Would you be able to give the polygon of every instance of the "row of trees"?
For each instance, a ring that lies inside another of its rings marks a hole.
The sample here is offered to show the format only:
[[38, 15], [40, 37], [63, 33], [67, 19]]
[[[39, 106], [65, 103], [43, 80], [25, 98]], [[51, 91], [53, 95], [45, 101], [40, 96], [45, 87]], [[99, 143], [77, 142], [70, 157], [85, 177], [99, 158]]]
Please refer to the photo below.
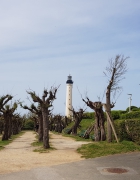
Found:
[[[127, 69], [127, 65], [126, 60], [127, 62], [128, 57], [124, 58], [124, 56], [118, 55], [113, 59], [109, 60], [109, 66], [107, 66], [105, 72], [104, 70], [104, 75], [107, 77], [108, 81], [108, 83], [106, 89], [106, 101], [105, 103], [98, 101], [99, 102], [95, 102], [91, 101], [87, 96], [84, 100], [82, 97], [82, 99], [88, 107], [95, 111], [95, 118], [94, 131], [95, 141], [102, 141], [106, 140], [106, 136], [104, 122], [105, 124], [105, 118], [103, 110], [103, 106], [104, 107], [107, 115], [107, 140], [108, 142], [112, 142], [112, 129], [116, 137], [115, 131], [113, 125], [113, 120], [111, 116], [111, 110], [115, 105], [116, 102], [111, 102], [111, 96], [114, 96], [114, 100], [115, 98], [115, 97], [118, 92], [120, 93], [120, 91], [122, 87], [119, 86], [120, 81], [123, 79], [124, 79], [124, 74], [126, 73]], [[79, 123], [82, 119], [81, 112], [83, 111], [79, 111], [76, 114], [74, 110], [73, 113], [75, 121], [76, 122], [74, 126], [77, 125], [76, 127], [78, 127]], [[68, 132], [68, 133], [72, 131], [72, 129], [71, 128]], [[90, 133], [90, 131], [93, 127], [92, 126], [89, 130]], [[79, 118], [78, 115], [78, 114], [80, 114]], [[75, 132], [73, 134], [77, 132], [75, 130]]]
[[[43, 143], [44, 148], [50, 148], [49, 141], [49, 130], [54, 130], [58, 132], [62, 132], [62, 131], [68, 124], [68, 119], [60, 116], [61, 115], [53, 116], [52, 113], [53, 102], [56, 98], [56, 94], [59, 87], [51, 87], [49, 91], [45, 89], [41, 98], [33, 91], [27, 91], [33, 103], [29, 106], [25, 105], [19, 102], [15, 102], [12, 106], [6, 104], [14, 97], [8, 95], [0, 97], [0, 118], [4, 120], [4, 132], [1, 140], [6, 140], [10, 137], [12, 133], [19, 132], [22, 126], [22, 121], [19, 115], [14, 113], [19, 103], [22, 108], [29, 110], [33, 114], [33, 118], [35, 122], [39, 124], [38, 136], [38, 140]], [[116, 58], [109, 61], [109, 65], [106, 69], [104, 73], [107, 78], [108, 78], [108, 82], [106, 90], [106, 103], [99, 102], [101, 101], [95, 102], [91, 101], [88, 97], [82, 99], [86, 104], [88, 106], [95, 111], [95, 123], [94, 128], [95, 140], [98, 141], [102, 140], [106, 140], [106, 136], [105, 129], [104, 125], [105, 121], [103, 110], [104, 103], [106, 108], [105, 110], [108, 114], [107, 121], [107, 138], [108, 142], [112, 142], [112, 130], [111, 125], [109, 119], [113, 121], [111, 117], [111, 109], [115, 106], [115, 102], [111, 102], [111, 94], [117, 95], [116, 94], [121, 88], [118, 83], [123, 79], [125, 74], [127, 70], [127, 66], [126, 61], [128, 59], [123, 56], [117, 55]], [[79, 126], [84, 114], [84, 110], [79, 108], [79, 111], [75, 111], [74, 108], [70, 110], [74, 113], [73, 114], [74, 125], [71, 127], [67, 133], [77, 134], [77, 129]]]
[[[41, 99], [34, 91], [29, 91], [27, 92], [30, 96], [33, 102], [29, 108], [27, 105], [22, 105], [22, 103], [20, 104], [22, 108], [26, 109], [33, 113], [33, 116], [36, 121], [37, 123], [38, 121], [39, 126], [38, 135], [39, 133], [38, 140], [41, 142], [43, 142], [43, 145], [45, 149], [50, 147], [49, 140], [49, 121], [51, 114], [52, 109], [51, 109], [53, 105], [53, 102], [56, 98], [56, 94], [59, 87], [50, 87], [52, 88], [48, 91], [49, 90], [44, 90], [42, 97]], [[34, 104], [36, 103], [37, 105]]]
[[111, 96], [114, 96], [114, 100], [116, 95], [123, 88], [119, 86], [120, 81], [123, 79], [124, 79], [124, 75], [127, 71], [127, 61], [128, 57], [124, 58], [124, 56], [118, 55], [114, 58], [116, 59], [111, 59], [109, 60], [109, 64], [104, 72], [104, 74], [107, 78], [108, 79], [108, 83], [106, 89], [106, 102], [104, 103], [100, 102], [92, 102], [87, 96], [85, 100], [84, 98], [83, 100], [86, 104], [88, 106], [95, 111], [95, 124], [94, 129], [95, 141], [106, 140], [106, 136], [104, 124], [105, 123], [105, 119], [103, 111], [103, 105], [105, 109], [105, 110], [107, 114], [107, 140], [108, 142], [112, 142], [112, 129], [115, 129], [111, 126], [113, 125], [113, 120], [111, 116], [111, 110], [115, 105], [116, 102], [111, 102]]
[[10, 135], [17, 134], [21, 131], [22, 125], [23, 127], [24, 118], [19, 115], [21, 114], [15, 113], [15, 112], [17, 108], [19, 103], [17, 102], [14, 103], [10, 105], [10, 104], [7, 103], [10, 102], [13, 98], [13, 96], [9, 95], [5, 95], [0, 98], [0, 133], [2, 134], [3, 131], [2, 140], [7, 140], [12, 136]]

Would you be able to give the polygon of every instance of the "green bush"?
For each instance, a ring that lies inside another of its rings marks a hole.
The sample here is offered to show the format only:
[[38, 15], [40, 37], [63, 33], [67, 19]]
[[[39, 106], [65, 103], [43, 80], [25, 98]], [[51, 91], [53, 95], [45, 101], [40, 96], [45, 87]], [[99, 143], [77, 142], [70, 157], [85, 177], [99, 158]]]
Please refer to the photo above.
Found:
[[83, 118], [84, 119], [94, 119], [94, 112], [85, 112]]
[[34, 128], [34, 122], [32, 120], [29, 119], [25, 120], [25, 122], [23, 128], [25, 130], [33, 130]]
[[140, 119], [135, 120], [129, 119], [127, 120], [118, 120], [114, 121], [115, 125], [116, 132], [120, 141], [125, 140], [129, 140], [134, 142], [140, 145]]
[[128, 135], [129, 138], [134, 142], [135, 142], [140, 145], [140, 120], [125, 120], [125, 125], [126, 131]]
[[114, 121], [115, 120], [120, 118], [120, 112], [118, 111], [111, 111], [111, 115]]
[[[131, 106], [131, 111], [137, 111], [135, 110], [139, 111], [140, 109], [139, 108], [135, 106]], [[128, 112], [129, 112], [129, 107], [125, 110]]]
[[128, 135], [126, 131], [125, 124], [125, 120], [118, 120], [114, 121], [114, 122], [117, 135], [120, 140], [120, 141], [125, 140], [130, 140], [128, 137]]
[[140, 111], [132, 111], [132, 112], [124, 114], [123, 114], [119, 117], [122, 119], [131, 119], [140, 118]]
[[138, 108], [133, 108], [132, 111], [140, 111], [140, 109]]
[[120, 115], [127, 113], [127, 111], [123, 110], [119, 110]]
[[119, 110], [112, 110], [111, 113], [113, 120], [119, 119], [123, 119], [120, 117], [124, 116], [125, 113], [126, 115], [127, 111]]

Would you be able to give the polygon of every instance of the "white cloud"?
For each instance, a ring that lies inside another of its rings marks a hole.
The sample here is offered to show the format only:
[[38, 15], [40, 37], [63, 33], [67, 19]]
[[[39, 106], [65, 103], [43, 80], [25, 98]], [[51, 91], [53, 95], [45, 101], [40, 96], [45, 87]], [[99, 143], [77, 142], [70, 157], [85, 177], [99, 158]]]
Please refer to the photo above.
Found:
[[[124, 54], [124, 56], [130, 56], [128, 63], [128, 68], [129, 68], [126, 81], [122, 82], [124, 86], [124, 92], [121, 97], [123, 99], [120, 108], [125, 108], [126, 92], [128, 88], [134, 95], [135, 81], [132, 79], [137, 79], [139, 75], [140, 62], [139, 61], [139, 41], [140, 37], [139, 30], [139, 20], [140, 15], [139, 11], [140, 5], [140, 1], [125, 0], [114, 1], [110, 0], [106, 1], [94, 0], [73, 0], [69, 1], [63, 0], [39, 0], [26, 0], [22, 1], [14, 0], [0, 1], [0, 64], [0, 77], [1, 87], [0, 91], [1, 95], [6, 92], [18, 95], [14, 98], [25, 100], [27, 96], [26, 91], [29, 87], [41, 95], [44, 86], [50, 87], [53, 84], [61, 84], [60, 90], [58, 94], [58, 99], [55, 104], [56, 104], [56, 112], [64, 112], [65, 94], [65, 84], [68, 74], [71, 73], [74, 80], [74, 106], [83, 106], [77, 87], [77, 85], [83, 95], [87, 89], [90, 97], [97, 100], [97, 96], [101, 96], [106, 86], [106, 81], [103, 76], [103, 71], [108, 63], [108, 59], [114, 58], [116, 54]], [[129, 87], [131, 82], [133, 86]], [[138, 104], [138, 100], [134, 101]]]

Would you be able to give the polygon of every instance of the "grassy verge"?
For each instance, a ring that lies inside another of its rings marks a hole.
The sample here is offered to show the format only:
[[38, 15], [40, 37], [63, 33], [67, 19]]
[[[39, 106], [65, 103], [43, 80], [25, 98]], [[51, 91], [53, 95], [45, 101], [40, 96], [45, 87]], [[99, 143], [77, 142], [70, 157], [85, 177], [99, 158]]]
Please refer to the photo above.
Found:
[[[71, 135], [64, 134], [64, 136], [70, 137], [73, 138], [78, 141], [89, 141], [89, 144], [82, 145], [77, 151], [78, 152], [83, 155], [82, 156], [82, 157], [87, 158], [93, 158], [97, 157], [110, 155], [124, 153], [139, 151], [140, 151], [140, 146], [136, 144], [131, 141], [123, 141], [119, 143], [114, 142], [114, 143], [101, 142], [95, 142], [90, 139], [84, 139], [80, 137]], [[78, 133], [83, 130], [87, 129], [94, 121], [93, 119], [83, 119], [81, 123], [80, 122], [81, 127], [79, 131], [78, 129]], [[71, 123], [69, 126], [71, 127]]]
[[72, 138], [76, 140], [76, 141], [80, 141], [93, 142], [92, 139], [85, 139], [81, 137], [77, 136], [79, 135], [75, 136], [70, 134], [62, 134], [63, 136]]
[[[81, 127], [77, 129], [77, 134], [79, 134], [83, 131], [88, 129], [94, 122], [94, 120], [92, 119], [83, 119], [80, 124]], [[77, 141], [93, 141], [90, 139], [85, 139], [81, 137], [77, 136], [79, 135], [75, 136], [70, 134], [63, 133], [62, 135], [66, 137], [70, 137], [76, 140]], [[73, 122], [69, 124], [70, 125], [65, 128], [68, 129], [72, 127], [73, 126]], [[89, 134], [92, 135], [93, 135], [93, 131]]]
[[82, 157], [87, 158], [93, 158], [97, 157], [110, 155], [124, 153], [140, 151], [140, 146], [130, 141], [123, 141], [119, 143], [115, 143], [99, 142], [94, 142], [89, 144], [83, 145], [79, 148], [77, 150], [78, 153], [82, 154]]
[[[4, 149], [6, 145], [7, 145], [13, 141], [15, 139], [19, 137], [26, 132], [22, 131], [20, 133], [16, 135], [12, 135], [10, 139], [9, 140], [5, 140], [3, 141], [0, 139], [0, 150]], [[1, 138], [3, 136], [0, 137]]]
[[46, 153], [50, 152], [50, 150], [54, 150], [56, 148], [51, 147], [48, 149], [44, 149], [43, 146], [43, 142], [39, 142], [38, 139], [38, 135], [36, 135], [36, 139], [31, 145], [37, 148], [33, 150], [35, 151], [33, 152]]
[[131, 152], [140, 151], [140, 146], [131, 141], [124, 141], [117, 143], [115, 142], [109, 143], [105, 141], [97, 142], [93, 141], [90, 139], [85, 139], [77, 136], [69, 135], [64, 134], [64, 136], [73, 138], [74, 139], [77, 141], [86, 141], [90, 143], [88, 144], [82, 145], [81, 147], [77, 149], [77, 152], [81, 154], [83, 158], [92, 158], [104, 156], [116, 154], [125, 153]]

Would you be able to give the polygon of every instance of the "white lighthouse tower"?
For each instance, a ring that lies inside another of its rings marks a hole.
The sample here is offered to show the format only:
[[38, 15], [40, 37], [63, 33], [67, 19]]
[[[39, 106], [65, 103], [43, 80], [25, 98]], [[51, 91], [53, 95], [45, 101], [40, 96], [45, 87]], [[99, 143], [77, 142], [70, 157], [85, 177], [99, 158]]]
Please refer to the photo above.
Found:
[[73, 113], [71, 113], [73, 112], [69, 110], [72, 109], [72, 89], [73, 85], [72, 76], [69, 75], [67, 80], [66, 83], [67, 84], [66, 91], [66, 114], [64, 114], [68, 117], [71, 117]]

